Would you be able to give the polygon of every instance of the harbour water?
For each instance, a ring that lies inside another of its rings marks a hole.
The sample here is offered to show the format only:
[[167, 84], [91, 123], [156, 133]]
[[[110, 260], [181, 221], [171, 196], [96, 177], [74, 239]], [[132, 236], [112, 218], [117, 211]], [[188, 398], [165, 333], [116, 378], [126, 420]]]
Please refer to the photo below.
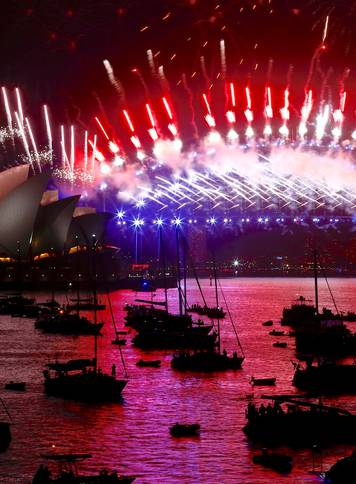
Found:
[[[0, 392], [12, 418], [12, 441], [8, 451], [0, 455], [0, 483], [29, 483], [41, 460], [40, 454], [53, 450], [60, 452], [89, 452], [94, 456], [79, 467], [86, 472], [104, 468], [117, 469], [122, 473], [137, 475], [137, 484], [170, 483], [236, 483], [240, 484], [321, 482], [312, 472], [313, 458], [311, 449], [287, 449], [294, 459], [294, 468], [290, 475], [282, 476], [252, 463], [252, 454], [261, 448], [250, 444], [242, 431], [245, 421], [245, 409], [248, 402], [262, 394], [297, 393], [291, 382], [295, 358], [293, 337], [275, 337], [268, 334], [272, 328], [262, 326], [262, 322], [272, 318], [277, 329], [283, 307], [289, 305], [300, 295], [313, 300], [314, 291], [313, 280], [305, 278], [241, 278], [221, 280], [221, 286], [237, 328], [246, 357], [242, 370], [209, 374], [179, 373], [170, 368], [171, 351], [141, 351], [130, 344], [133, 331], [129, 333], [123, 352], [130, 379], [120, 403], [92, 405], [47, 397], [43, 392], [42, 373], [45, 364], [57, 358], [61, 360], [92, 356], [94, 338], [46, 335], [34, 329], [33, 320], [0, 316], [0, 389], [10, 380], [27, 382], [27, 392]], [[98, 312], [98, 319], [106, 322], [99, 343], [99, 365], [109, 373], [114, 362], [119, 375], [121, 368], [118, 346], [110, 344], [115, 335], [110, 314], [108, 309]], [[334, 279], [330, 283], [339, 311], [355, 310], [356, 279]], [[124, 304], [139, 298], [150, 299], [151, 295], [122, 290], [113, 293], [111, 297], [119, 328], [123, 330]], [[178, 439], [170, 436], [169, 427], [176, 422], [198, 422], [201, 426], [201, 437]], [[338, 458], [350, 453], [353, 446], [339, 445], [322, 451], [323, 469], [329, 468]], [[227, 318], [221, 322], [222, 347], [232, 352], [237, 348], [232, 326]], [[324, 399], [356, 413], [356, 397], [343, 396]], [[277, 377], [276, 387], [253, 388], [250, 384], [251, 377]], [[321, 306], [333, 307], [326, 284], [320, 280], [319, 300]], [[188, 283], [188, 303], [202, 302], [195, 282], [191, 279]], [[140, 359], [162, 359], [161, 368], [138, 368], [135, 363]], [[208, 304], [214, 305], [215, 291], [207, 279], [202, 284]], [[171, 311], [178, 309], [177, 290], [170, 289], [168, 294]], [[278, 340], [288, 342], [287, 348], [276, 348], [271, 345]], [[157, 301], [164, 299], [163, 291], [158, 291], [151, 296]], [[57, 298], [65, 304], [67, 298], [63, 293]], [[37, 294], [38, 300], [46, 300], [47, 294]], [[349, 324], [356, 332], [356, 323]]]

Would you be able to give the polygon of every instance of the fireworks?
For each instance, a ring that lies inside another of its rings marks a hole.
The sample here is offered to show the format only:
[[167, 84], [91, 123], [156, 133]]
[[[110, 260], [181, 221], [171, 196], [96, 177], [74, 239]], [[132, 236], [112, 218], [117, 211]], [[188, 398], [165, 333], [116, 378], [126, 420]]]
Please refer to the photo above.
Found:
[[[54, 176], [64, 183], [68, 183], [93, 194], [104, 186], [113, 197], [140, 209], [148, 205], [157, 210], [219, 210], [225, 213], [233, 211], [264, 211], [283, 210], [295, 213], [323, 210], [352, 213], [356, 207], [355, 132], [349, 129], [351, 122], [345, 117], [345, 109], [350, 98], [344, 87], [347, 71], [341, 80], [338, 99], [324, 98], [323, 87], [319, 93], [307, 87], [302, 105], [298, 108], [293, 101], [296, 96], [289, 84], [279, 93], [273, 87], [270, 77], [272, 62], [270, 60], [262, 104], [258, 99], [250, 82], [243, 85], [230, 78], [227, 68], [225, 42], [220, 40], [220, 81], [225, 100], [223, 118], [215, 99], [206, 70], [204, 57], [200, 59], [206, 86], [202, 93], [193, 93], [184, 74], [181, 83], [189, 100], [195, 142], [188, 144], [181, 134], [188, 132], [177, 112], [177, 100], [161, 65], [157, 70], [153, 51], [147, 50], [147, 58], [153, 81], [159, 85], [159, 96], [150, 93], [148, 85], [138, 69], [133, 70], [139, 77], [145, 93], [142, 116], [133, 111], [124, 93], [124, 88], [115, 76], [109, 61], [105, 60], [104, 64], [109, 80], [118, 95], [119, 104], [115, 120], [108, 118], [102, 105], [100, 117], [94, 112], [91, 124], [84, 129], [79, 125], [53, 126], [48, 105], [43, 106], [43, 126], [34, 128], [25, 111], [21, 92], [17, 88], [12, 92], [2, 88], [3, 111], [8, 124], [0, 130], [0, 146], [27, 161], [35, 172], [40, 172], [46, 164], [54, 168]], [[329, 19], [324, 24], [323, 43], [327, 35]], [[44, 134], [36, 140], [35, 131]], [[199, 105], [192, 100], [199, 97]]]

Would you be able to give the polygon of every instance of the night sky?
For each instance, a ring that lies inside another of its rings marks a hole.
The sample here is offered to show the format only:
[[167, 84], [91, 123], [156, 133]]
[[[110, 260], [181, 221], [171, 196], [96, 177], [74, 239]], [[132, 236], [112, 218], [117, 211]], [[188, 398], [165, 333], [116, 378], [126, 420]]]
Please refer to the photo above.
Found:
[[[290, 63], [295, 67], [289, 78], [301, 100], [311, 57], [320, 44], [326, 16], [330, 15], [326, 52], [322, 55], [320, 70], [325, 74], [330, 66], [333, 70], [329, 77], [331, 89], [337, 93], [339, 80], [346, 66], [352, 69], [347, 81], [350, 86], [353, 82], [352, 66], [356, 45], [352, 40], [356, 16], [356, 3], [348, 0], [200, 0], [125, 0], [10, 0], [2, 3], [0, 38], [1, 72], [0, 82], [8, 86], [20, 86], [26, 95], [28, 110], [35, 110], [42, 102], [49, 102], [59, 118], [73, 120], [90, 115], [99, 106], [93, 92], [110, 105], [114, 94], [107, 79], [102, 62], [104, 58], [109, 59], [118, 78], [123, 82], [129, 102], [135, 106], [146, 96], [137, 76], [130, 71], [137, 66], [147, 82], [150, 94], [153, 98], [159, 89], [150, 75], [146, 54], [147, 49], [152, 49], [157, 66], [163, 65], [170, 84], [176, 95], [180, 95], [177, 83], [185, 72], [191, 90], [203, 89], [208, 82], [219, 82], [216, 78], [220, 71], [219, 42], [223, 38], [226, 44], [227, 76], [243, 83], [249, 82], [257, 88], [269, 78], [275, 87], [285, 86]], [[200, 61], [202, 54], [205, 60], [208, 79], [202, 75]], [[311, 82], [320, 87], [320, 71]], [[269, 59], [273, 59], [273, 67], [269, 70]]]

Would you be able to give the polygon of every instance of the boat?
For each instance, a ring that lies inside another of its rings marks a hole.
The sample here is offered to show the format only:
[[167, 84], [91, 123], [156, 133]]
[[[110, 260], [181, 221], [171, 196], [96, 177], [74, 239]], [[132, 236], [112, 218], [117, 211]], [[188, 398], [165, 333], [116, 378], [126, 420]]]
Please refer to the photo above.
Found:
[[226, 316], [226, 312], [222, 309], [224, 308], [218, 306], [214, 307], [202, 306], [198, 304], [194, 304], [187, 308], [187, 312], [192, 312], [196, 313], [200, 315], [205, 315], [213, 319], [222, 319]]
[[35, 328], [39, 329], [45, 333], [52, 333], [68, 335], [99, 335], [104, 323], [91, 322], [85, 317], [77, 313], [69, 313], [62, 310], [55, 314], [51, 314], [39, 317], [35, 322]]
[[273, 326], [273, 322], [272, 320], [268, 320], [264, 322], [263, 321], [262, 326]]
[[273, 342], [273, 347], [285, 348], [287, 347], [287, 343], [285, 342], [275, 342], [274, 344]]
[[206, 334], [213, 326], [205, 327], [205, 332], [199, 331], [199, 328], [187, 328], [186, 330], [176, 331], [172, 330], [168, 331], [161, 328], [153, 328], [139, 333], [132, 338], [132, 343], [136, 346], [143, 349], [175, 349], [184, 348], [205, 349], [214, 348], [217, 336], [215, 332], [211, 334]]
[[318, 268], [317, 253], [314, 249], [314, 281], [315, 305], [306, 305], [304, 297], [301, 303], [292, 308], [288, 312], [288, 322], [296, 332], [295, 341], [297, 354], [302, 355], [324, 356], [336, 358], [339, 357], [344, 357], [356, 354], [356, 333], [352, 333], [348, 327], [344, 324], [343, 318], [337, 307], [335, 300], [325, 274], [324, 274], [331, 297], [334, 303], [336, 313], [325, 307], [319, 312], [318, 279]]
[[247, 423], [243, 430], [252, 442], [262, 442], [268, 445], [286, 445], [308, 447], [317, 443], [321, 445], [333, 445], [337, 443], [356, 443], [356, 415], [344, 409], [322, 404], [320, 399], [316, 403], [308, 400], [306, 395], [262, 395], [262, 399], [272, 400], [274, 404], [256, 406], [253, 402], [249, 402], [246, 411]]
[[267, 449], [262, 449], [262, 453], [253, 455], [253, 463], [259, 464], [276, 471], [280, 473], [285, 474], [291, 472], [293, 465], [293, 460], [291, 456], [285, 454], [274, 452], [268, 452]]
[[321, 394], [356, 394], [356, 364], [339, 364], [333, 359], [326, 359], [320, 360], [314, 365], [311, 357], [303, 368], [300, 364], [295, 364], [295, 372], [293, 378], [293, 385], [303, 390], [317, 392]]
[[[321, 320], [328, 320], [330, 325], [331, 321], [341, 322], [346, 318], [344, 314], [339, 312], [334, 300], [331, 290], [328, 283], [328, 288], [336, 309], [336, 314], [329, 309], [325, 308], [322, 309], [320, 314], [319, 309], [318, 280], [318, 257], [317, 250], [314, 249], [313, 254], [314, 276], [314, 295], [315, 301], [313, 305], [311, 300], [307, 300], [304, 296], [300, 295], [294, 303], [289, 307], [283, 309], [281, 321], [281, 325], [291, 326], [295, 329], [308, 326]], [[348, 314], [352, 317], [353, 313], [349, 312]]]
[[55, 300], [51, 299], [44, 302], [38, 303], [39, 306], [47, 307], [53, 309], [58, 309], [59, 311], [60, 307], [61, 307], [59, 302]]
[[[89, 402], [116, 401], [120, 400], [122, 392], [126, 386], [128, 382], [127, 374], [120, 345], [119, 347], [121, 359], [124, 370], [124, 378], [120, 379], [116, 378], [116, 365], [113, 363], [111, 374], [105, 373], [97, 364], [97, 333], [94, 333], [94, 352], [92, 359], [72, 360], [62, 363], [58, 362], [48, 365], [44, 372], [44, 387], [47, 395], [81, 401]], [[93, 274], [96, 274], [96, 242], [93, 237], [92, 256]], [[96, 297], [96, 285], [94, 276], [93, 281], [93, 292], [94, 300]], [[97, 312], [94, 308], [94, 325], [97, 325]]]
[[153, 367], [157, 368], [161, 366], [161, 360], [146, 360], [140, 359], [140, 360], [136, 362], [136, 366], [143, 367]]
[[325, 484], [345, 484], [355, 482], [356, 470], [356, 451], [353, 451], [349, 456], [339, 459], [325, 474], [325, 478], [324, 480]]
[[8, 422], [0, 421], [0, 453], [5, 452], [9, 446], [11, 441], [11, 436], [10, 423]]
[[[185, 351], [181, 351], [173, 355], [171, 362], [172, 368], [182, 371], [187, 371], [208, 372], [219, 371], [236, 370], [241, 369], [244, 359], [244, 354], [232, 319], [225, 299], [225, 302], [229, 316], [241, 354], [239, 356], [235, 350], [230, 357], [225, 350], [221, 352], [220, 321], [217, 321], [217, 348], [214, 346], [206, 351], [201, 349], [193, 352]], [[217, 280], [215, 257], [213, 258], [216, 303], [216, 307], [219, 307]]]
[[171, 363], [172, 368], [183, 371], [212, 372], [217, 371], [236, 370], [241, 369], [244, 357], [238, 356], [235, 351], [232, 356], [228, 356], [226, 352], [219, 353], [214, 349], [205, 351], [201, 350], [192, 352], [186, 351], [182, 351], [174, 354]]
[[251, 379], [251, 384], [255, 386], [271, 386], [275, 385], [276, 381], [276, 378], [273, 377], [269, 378], [256, 378], [252, 376]]
[[307, 303], [311, 302], [301, 295], [297, 299], [294, 304], [291, 305], [291, 307], [285, 308], [283, 309], [281, 323], [282, 326], [290, 326], [294, 327], [298, 326], [301, 322], [306, 323], [314, 320], [316, 312], [315, 306]]
[[107, 298], [109, 306], [111, 316], [114, 330], [115, 334], [115, 339], [113, 339], [110, 343], [116, 345], [121, 346], [126, 344], [126, 339], [119, 336], [124, 335], [128, 334], [127, 333], [126, 331], [118, 331], [117, 327], [112, 306], [109, 292], [107, 290]]
[[11, 429], [10, 427], [11, 417], [3, 399], [0, 398], [0, 402], [6, 415], [7, 415], [8, 421], [1, 420], [0, 423], [0, 453], [5, 452], [8, 448], [11, 442]]
[[130, 484], [135, 480], [135, 476], [120, 475], [117, 471], [109, 471], [105, 469], [94, 475], [87, 475], [79, 474], [78, 467], [78, 463], [93, 456], [88, 453], [52, 453], [48, 454], [41, 454], [41, 457], [51, 464], [56, 462], [57, 466], [56, 471], [52, 473], [48, 465], [41, 464], [37, 470], [31, 484], [117, 484]]
[[67, 307], [68, 310], [76, 310], [90, 311], [94, 310], [94, 308], [97, 310], [104, 310], [106, 309], [106, 305], [102, 303], [97, 300], [95, 301], [91, 298], [71, 298], [70, 300], [75, 303], [73, 304], [68, 304]]
[[352, 322], [356, 322], [356, 312], [350, 311], [349, 310], [346, 314], [342, 312], [341, 311], [341, 316], [344, 321]]
[[171, 427], [170, 428], [170, 434], [175, 437], [197, 436], [199, 435], [200, 429], [200, 425], [196, 423], [192, 424], [184, 424], [176, 423]]
[[4, 387], [7, 390], [21, 391], [25, 391], [26, 389], [26, 383], [24, 382], [17, 382], [11, 381], [7, 383], [6, 383]]
[[281, 331], [273, 329], [273, 330], [269, 332], [269, 335], [276, 336], [283, 336], [285, 334], [284, 331]]
[[116, 337], [115, 339], [111, 341], [111, 344], [118, 345], [125, 345], [127, 341], [127, 340], [122, 338]]

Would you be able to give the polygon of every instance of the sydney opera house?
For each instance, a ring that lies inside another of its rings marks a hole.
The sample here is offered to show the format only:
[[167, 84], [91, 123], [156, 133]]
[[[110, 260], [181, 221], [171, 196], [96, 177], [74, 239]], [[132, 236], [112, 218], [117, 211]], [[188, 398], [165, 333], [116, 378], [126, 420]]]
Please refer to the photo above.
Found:
[[89, 284], [93, 277], [92, 248], [93, 234], [97, 242], [96, 259], [96, 277], [98, 281], [116, 287], [125, 286], [120, 261], [119, 249], [104, 242], [105, 231], [111, 215], [107, 213], [99, 213], [93, 208], [78, 205], [80, 195], [59, 199], [58, 190], [46, 190], [52, 175], [48, 172], [29, 177], [29, 165], [14, 167], [0, 173], [0, 288], [19, 288], [36, 289], [53, 287], [65, 289], [72, 286], [79, 277], [84, 286]]

